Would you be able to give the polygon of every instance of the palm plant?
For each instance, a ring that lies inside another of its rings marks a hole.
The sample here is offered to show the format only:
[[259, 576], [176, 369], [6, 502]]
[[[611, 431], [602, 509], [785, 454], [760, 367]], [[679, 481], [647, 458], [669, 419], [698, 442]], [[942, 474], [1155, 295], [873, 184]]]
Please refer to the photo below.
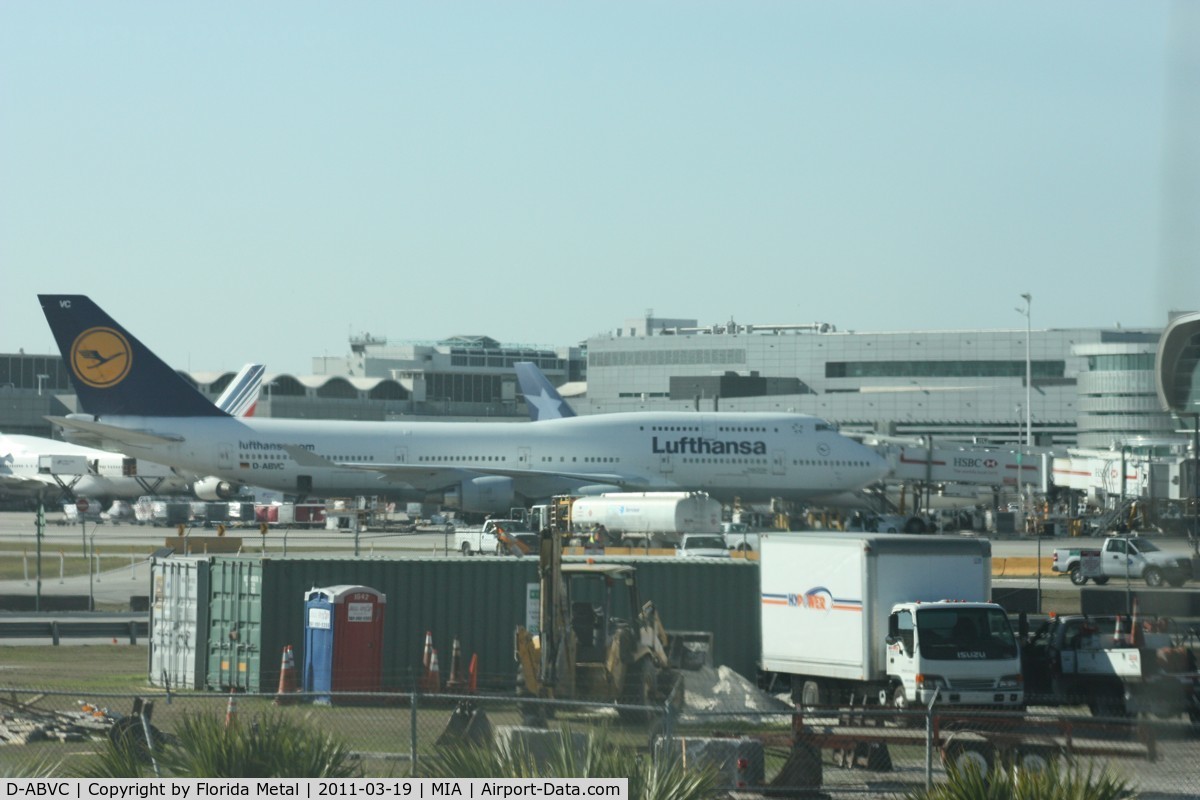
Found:
[[126, 727], [114, 730], [98, 753], [77, 770], [76, 777], [105, 779], [150, 777], [150, 765], [145, 745], [136, 738], [137, 734]]
[[[275, 713], [247, 725], [237, 724], [227, 727], [219, 717], [208, 715], [185, 715], [176, 734], [156, 749], [157, 762], [163, 776], [201, 778], [345, 778], [362, 776], [360, 766], [347, 745], [330, 734]], [[131, 734], [111, 737], [102, 751], [80, 771], [80, 777], [135, 778], [151, 776], [151, 764], [144, 742]]]
[[184, 718], [176, 734], [179, 740], [178, 746], [168, 747], [160, 759], [166, 771], [177, 777], [287, 778], [343, 778], [360, 776], [361, 770], [348, 746], [331, 735], [293, 721], [283, 715], [273, 714], [247, 725], [239, 723], [227, 728], [220, 718], [209, 715], [189, 715]]
[[550, 746], [533, 749], [521, 738], [510, 739], [504, 746], [464, 744], [448, 748], [424, 764], [429, 777], [442, 778], [628, 778], [629, 800], [702, 800], [720, 795], [719, 777], [714, 767], [685, 768], [680, 759], [667, 757], [652, 758], [633, 749], [612, 744], [604, 732], [580, 740], [569, 728], [562, 728]]
[[1073, 765], [1064, 768], [1055, 763], [1042, 770], [1006, 770], [999, 766], [986, 776], [972, 763], [962, 769], [950, 763], [947, 767], [947, 780], [931, 788], [907, 794], [905, 800], [1120, 800], [1137, 796], [1125, 781], [1114, 777], [1103, 770], [1097, 771], [1091, 765], [1085, 773]]
[[49, 758], [42, 758], [32, 763], [17, 765], [6, 765], [0, 769], [0, 779], [37, 779], [54, 777], [61, 773], [62, 762]]

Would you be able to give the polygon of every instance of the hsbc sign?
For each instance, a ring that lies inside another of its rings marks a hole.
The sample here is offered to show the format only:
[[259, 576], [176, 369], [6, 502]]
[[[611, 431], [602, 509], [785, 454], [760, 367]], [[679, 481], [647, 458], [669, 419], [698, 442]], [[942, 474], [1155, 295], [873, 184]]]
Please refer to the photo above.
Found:
[[[929, 480], [937, 482], [959, 482], [978, 485], [1000, 485], [1015, 481], [1021, 468], [1016, 463], [1017, 454], [996, 451], [983, 448], [974, 449], [932, 450], [921, 448], [906, 448], [901, 450], [893, 475], [902, 480]], [[1037, 460], [1029, 459], [1023, 467], [1028, 480], [1034, 480], [1037, 473]]]
[[953, 458], [953, 465], [955, 468], [972, 469], [986, 469], [990, 470], [995, 469], [999, 466], [999, 462], [995, 458], [985, 457], [977, 457], [957, 456]]

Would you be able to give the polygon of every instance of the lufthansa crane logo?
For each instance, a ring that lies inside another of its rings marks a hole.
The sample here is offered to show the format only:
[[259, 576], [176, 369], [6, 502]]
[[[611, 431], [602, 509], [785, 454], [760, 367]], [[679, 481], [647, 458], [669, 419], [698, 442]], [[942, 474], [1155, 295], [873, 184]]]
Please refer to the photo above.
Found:
[[77, 337], [71, 349], [71, 367], [76, 377], [85, 385], [95, 388], [109, 388], [121, 382], [130, 372], [132, 356], [129, 342], [122, 334], [110, 328], [98, 327], [86, 330]]

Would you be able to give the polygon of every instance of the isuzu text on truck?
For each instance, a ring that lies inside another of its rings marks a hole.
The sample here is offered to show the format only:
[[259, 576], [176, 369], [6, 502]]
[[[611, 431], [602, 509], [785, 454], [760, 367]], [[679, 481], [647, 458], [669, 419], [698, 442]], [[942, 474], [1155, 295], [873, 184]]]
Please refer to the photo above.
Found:
[[928, 704], [936, 689], [939, 704], [1008, 709], [1022, 709], [1024, 701], [1018, 644], [1004, 609], [990, 602], [991, 546], [987, 540], [938, 538], [912, 535], [794, 535], [764, 535], [760, 557], [762, 645], [761, 666], [766, 679], [788, 677], [794, 702], [806, 708], [866, 701], [904, 707]]

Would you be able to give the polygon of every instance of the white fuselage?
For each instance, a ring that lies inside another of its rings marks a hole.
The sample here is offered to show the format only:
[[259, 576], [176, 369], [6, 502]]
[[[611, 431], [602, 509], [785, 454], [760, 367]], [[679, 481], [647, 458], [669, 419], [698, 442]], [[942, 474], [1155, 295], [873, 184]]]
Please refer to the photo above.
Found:
[[[286, 492], [304, 491], [314, 495], [399, 493], [405, 490], [437, 491], [484, 475], [512, 478], [514, 491], [528, 500], [586, 485], [621, 482], [646, 488], [704, 490], [720, 499], [809, 499], [860, 489], [885, 476], [889, 465], [875, 451], [841, 435], [822, 419], [794, 414], [645, 412], [577, 417], [522, 423], [317, 421], [281, 419], [105, 417], [97, 421], [177, 440], [169, 443], [120, 443], [124, 451], [181, 469]], [[300, 465], [282, 446], [297, 446], [338, 465]]]
[[[121, 454], [41, 437], [22, 435], [0, 435], [0, 496], [38, 498], [54, 498], [69, 492], [81, 497], [128, 499], [155, 492], [171, 493], [187, 491], [190, 482], [160, 467], [149, 471], [151, 475], [138, 478], [125, 476], [125, 457]], [[58, 474], [46, 470], [46, 457], [70, 457], [77, 461], [79, 457], [86, 461], [85, 470]], [[147, 465], [143, 463], [139, 465], [145, 473]]]

